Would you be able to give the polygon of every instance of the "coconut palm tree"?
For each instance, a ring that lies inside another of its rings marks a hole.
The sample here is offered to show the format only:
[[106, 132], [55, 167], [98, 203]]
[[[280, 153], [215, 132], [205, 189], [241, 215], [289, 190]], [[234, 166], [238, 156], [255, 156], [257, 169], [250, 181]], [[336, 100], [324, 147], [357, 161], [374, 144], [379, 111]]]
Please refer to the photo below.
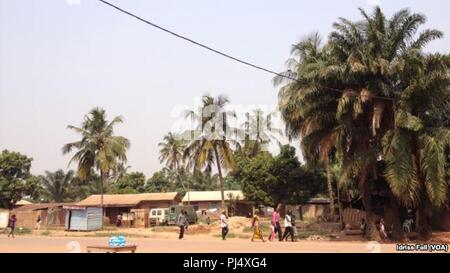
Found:
[[184, 158], [187, 159], [188, 168], [192, 168], [194, 172], [202, 170], [210, 172], [215, 164], [219, 177], [221, 196], [221, 208], [225, 210], [224, 182], [223, 171], [234, 169], [235, 165], [232, 146], [236, 145], [236, 141], [231, 138], [234, 134], [238, 134], [237, 130], [231, 127], [228, 120], [235, 114], [224, 109], [229, 100], [221, 95], [216, 98], [207, 95], [202, 97], [202, 104], [197, 111], [190, 111], [186, 112], [186, 116], [192, 119], [197, 124], [196, 128], [188, 133], [194, 137], [187, 145], [184, 152]]
[[[160, 162], [165, 164], [167, 169], [174, 174], [177, 181], [183, 188], [184, 192], [190, 192], [188, 180], [183, 179], [185, 170], [183, 154], [186, 145], [186, 141], [179, 135], [170, 132], [164, 136], [163, 141], [158, 144], [160, 148], [159, 155]], [[190, 203], [189, 197], [187, 202]]]
[[121, 136], [114, 136], [114, 126], [123, 122], [123, 118], [119, 116], [114, 118], [110, 123], [106, 118], [105, 110], [98, 108], [94, 108], [86, 115], [83, 122], [80, 127], [72, 126], [67, 127], [81, 135], [81, 140], [64, 145], [62, 150], [63, 154], [67, 154], [75, 150], [77, 150], [69, 162], [69, 166], [73, 162], [78, 162], [77, 172], [79, 177], [84, 180], [88, 178], [94, 169], [98, 170], [100, 174], [101, 205], [103, 209], [103, 199], [104, 185], [109, 174], [119, 163], [127, 161], [126, 152], [130, 145], [129, 140]]
[[251, 112], [245, 113], [246, 121], [240, 126], [245, 129], [239, 131], [243, 134], [243, 138], [242, 143], [238, 143], [238, 150], [242, 152], [246, 155], [250, 157], [254, 157], [263, 151], [268, 151], [268, 145], [273, 141], [277, 142], [281, 147], [281, 144], [278, 138], [282, 133], [282, 132], [279, 128], [275, 128], [272, 122], [272, 114], [266, 114], [260, 109], [256, 109]]
[[159, 158], [161, 163], [165, 163], [166, 167], [171, 170], [174, 171], [178, 170], [178, 168], [182, 167], [183, 159], [183, 153], [185, 144], [181, 137], [176, 135], [170, 132], [164, 136], [163, 141], [158, 144], [160, 148], [160, 154]]
[[48, 200], [52, 202], [62, 202], [71, 201], [73, 197], [72, 195], [74, 175], [74, 171], [71, 170], [66, 173], [65, 174], [63, 170], [59, 170], [55, 172], [46, 171], [45, 175], [42, 179], [42, 185], [44, 189], [44, 193]]

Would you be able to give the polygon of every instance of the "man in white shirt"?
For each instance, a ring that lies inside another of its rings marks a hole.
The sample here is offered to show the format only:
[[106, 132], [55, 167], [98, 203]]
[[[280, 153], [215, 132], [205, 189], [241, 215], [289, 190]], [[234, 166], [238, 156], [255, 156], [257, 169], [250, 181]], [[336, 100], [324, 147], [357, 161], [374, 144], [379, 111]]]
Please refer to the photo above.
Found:
[[283, 235], [282, 240], [287, 240], [287, 237], [290, 236], [291, 236], [291, 240], [294, 241], [294, 235], [292, 225], [292, 217], [291, 219], [292, 212], [290, 209], [285, 216], [285, 224], [284, 222], [285, 227], [285, 231]]
[[220, 224], [222, 231], [222, 239], [225, 240], [226, 240], [226, 235], [227, 235], [229, 230], [228, 227], [228, 217], [226, 215], [225, 211], [223, 211], [220, 217]]

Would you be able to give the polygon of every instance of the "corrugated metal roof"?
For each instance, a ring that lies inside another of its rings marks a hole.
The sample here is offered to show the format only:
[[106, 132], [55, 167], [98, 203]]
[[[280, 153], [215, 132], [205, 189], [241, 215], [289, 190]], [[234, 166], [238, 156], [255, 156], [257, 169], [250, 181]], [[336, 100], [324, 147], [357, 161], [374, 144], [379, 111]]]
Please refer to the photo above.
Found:
[[[103, 195], [103, 203], [106, 207], [110, 206], [115, 207], [121, 206], [128, 207], [132, 207], [137, 205], [141, 202], [146, 201], [170, 201], [175, 200], [178, 194], [177, 192], [170, 192], [168, 193], [153, 193], [131, 194], [107, 194]], [[81, 206], [101, 206], [101, 195], [92, 195], [87, 198], [75, 204]]]
[[[192, 191], [186, 193], [182, 200], [184, 202], [191, 201], [195, 202], [200, 201], [221, 201], [221, 192], [219, 191]], [[244, 200], [244, 196], [242, 192], [243, 191], [236, 190], [232, 191], [224, 191], [225, 199], [226, 200], [235, 199], [240, 200]]]
[[15, 203], [17, 204], [14, 205], [18, 206], [21, 206], [26, 205], [33, 204], [32, 202], [25, 200], [21, 199], [23, 200], [21, 200]]
[[34, 210], [47, 209], [57, 207], [61, 207], [65, 205], [69, 205], [73, 203], [39, 203], [35, 204], [25, 205], [14, 209], [14, 211], [21, 211]]

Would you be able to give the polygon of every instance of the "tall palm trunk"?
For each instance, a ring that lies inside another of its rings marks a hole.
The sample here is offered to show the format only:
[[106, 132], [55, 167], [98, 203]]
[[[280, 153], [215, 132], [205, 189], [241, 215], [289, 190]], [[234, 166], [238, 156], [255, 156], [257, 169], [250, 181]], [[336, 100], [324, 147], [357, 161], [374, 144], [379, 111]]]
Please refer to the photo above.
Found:
[[371, 192], [371, 185], [367, 178], [368, 174], [367, 166], [361, 171], [359, 185], [366, 216], [366, 226], [367, 224], [366, 235], [367, 239], [374, 241], [380, 241], [381, 239], [380, 235], [376, 227], [373, 217], [372, 206], [371, 201], [372, 203]]
[[101, 171], [100, 174], [100, 188], [101, 200], [101, 204], [102, 212], [103, 216], [105, 216], [104, 205], [104, 184], [106, 176], [105, 172], [103, 171]]
[[220, 184], [221, 198], [221, 207], [222, 211], [225, 210], [225, 203], [224, 188], [224, 184], [222, 172], [219, 155], [217, 149], [217, 148], [214, 144], [214, 150], [218, 172]]
[[405, 239], [405, 234], [401, 223], [400, 216], [400, 206], [398, 202], [398, 200], [390, 190], [389, 191], [390, 207], [392, 212], [393, 228], [392, 235], [394, 240], [397, 241], [404, 241]]
[[329, 220], [333, 221], [334, 223], [335, 217], [335, 206], [333, 193], [333, 189], [332, 184], [333, 180], [332, 171], [331, 173], [330, 159], [328, 155], [327, 158], [325, 160], [326, 171], [327, 177], [328, 197], [329, 195], [330, 205]]
[[419, 182], [419, 200], [417, 208], [417, 231], [419, 235], [420, 239], [427, 240], [431, 237], [431, 230], [429, 226], [428, 220], [427, 199], [426, 189], [424, 176], [421, 168], [420, 155], [420, 149], [418, 140], [416, 135], [414, 135], [413, 140], [413, 146], [415, 158], [415, 166], [417, 175]]
[[337, 185], [337, 192], [336, 190], [337, 196], [338, 209], [339, 215], [339, 222], [341, 226], [341, 228], [344, 228], [344, 224], [342, 212], [343, 208], [342, 210], [342, 205], [341, 201], [339, 185]]

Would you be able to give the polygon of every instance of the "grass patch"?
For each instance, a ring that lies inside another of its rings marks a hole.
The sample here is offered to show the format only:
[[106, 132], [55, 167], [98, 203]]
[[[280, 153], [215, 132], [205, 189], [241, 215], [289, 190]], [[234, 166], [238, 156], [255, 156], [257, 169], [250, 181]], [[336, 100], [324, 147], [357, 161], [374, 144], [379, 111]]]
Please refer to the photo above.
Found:
[[47, 230], [48, 231], [44, 231], [40, 232], [40, 235], [43, 236], [50, 236], [51, 234], [51, 232]]
[[303, 239], [307, 239], [309, 237], [313, 235], [318, 235], [327, 238], [331, 238], [331, 233], [326, 231], [320, 230], [298, 230], [297, 233], [297, 238], [301, 240]]
[[19, 227], [21, 228], [16, 228], [14, 232], [14, 234], [20, 235], [31, 234], [32, 232], [33, 231], [29, 228], [25, 227]]
[[154, 226], [156, 227], [152, 227], [151, 230], [153, 232], [173, 232], [180, 229], [179, 228], [178, 226]]

